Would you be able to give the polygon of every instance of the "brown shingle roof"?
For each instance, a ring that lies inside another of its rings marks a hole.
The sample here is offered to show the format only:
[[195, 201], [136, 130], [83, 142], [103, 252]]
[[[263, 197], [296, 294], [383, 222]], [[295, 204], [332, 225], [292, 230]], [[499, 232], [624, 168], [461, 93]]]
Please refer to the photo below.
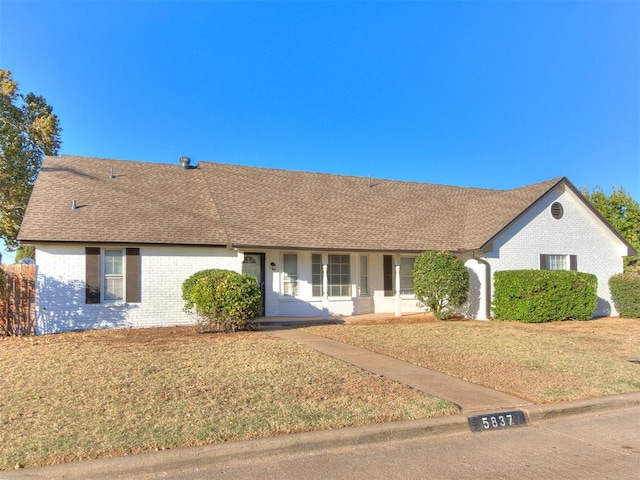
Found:
[[[194, 245], [231, 245], [247, 247], [370, 250], [379, 251], [468, 250], [480, 247], [557, 183], [558, 179], [507, 191], [468, 188], [314, 173], [201, 162], [196, 169], [184, 170], [178, 165], [159, 164], [64, 156], [46, 158], [32, 195], [20, 233], [22, 242], [64, 241], [83, 242], [187, 244]], [[70, 205], [75, 198], [80, 209], [71, 212]], [[108, 179], [111, 167], [116, 178]]]
[[[30, 241], [132, 243], [160, 243], [226, 245], [227, 239], [206, 184], [198, 170], [183, 170], [179, 165], [158, 164], [66, 156], [45, 158], [32, 193], [20, 232], [20, 238], [26, 242]], [[79, 207], [75, 212], [70, 209], [73, 199]], [[112, 168], [115, 178], [108, 179]]]

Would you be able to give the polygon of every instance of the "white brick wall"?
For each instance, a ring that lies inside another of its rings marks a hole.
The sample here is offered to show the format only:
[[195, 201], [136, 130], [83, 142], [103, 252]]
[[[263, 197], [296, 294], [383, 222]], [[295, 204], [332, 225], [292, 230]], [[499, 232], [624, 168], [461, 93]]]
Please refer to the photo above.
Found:
[[[505, 232], [497, 238], [493, 245], [493, 251], [483, 257], [490, 264], [491, 286], [493, 285], [493, 273], [502, 270], [527, 269], [539, 269], [539, 254], [577, 255], [577, 271], [595, 274], [598, 279], [598, 306], [595, 315], [600, 316], [617, 314], [610, 297], [608, 279], [613, 275], [622, 271], [622, 256], [627, 254], [624, 244], [587, 208], [571, 189], [558, 187], [544, 198]], [[551, 217], [550, 206], [555, 200], [561, 202], [564, 208], [564, 215], [560, 220]]]
[[141, 302], [116, 305], [105, 303], [90, 305], [85, 304], [85, 251], [83, 246], [44, 246], [37, 249], [37, 305], [36, 314], [38, 334], [77, 330], [104, 328], [188, 325], [193, 324], [193, 318], [182, 310], [184, 303], [181, 297], [181, 287], [184, 280], [197, 271], [209, 268], [220, 268], [241, 271], [241, 263], [236, 252], [231, 250], [196, 247], [140, 247], [141, 273]]

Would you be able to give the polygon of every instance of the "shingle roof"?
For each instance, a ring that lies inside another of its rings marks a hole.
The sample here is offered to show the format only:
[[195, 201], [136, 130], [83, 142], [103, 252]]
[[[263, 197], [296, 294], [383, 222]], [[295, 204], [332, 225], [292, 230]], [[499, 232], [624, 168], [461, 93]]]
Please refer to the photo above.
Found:
[[[18, 237], [26, 241], [132, 243], [160, 243], [226, 245], [227, 239], [207, 186], [199, 172], [181, 169], [180, 166], [79, 157], [63, 156], [45, 158], [32, 193]], [[79, 208], [73, 212], [70, 207], [75, 199]], [[115, 178], [109, 179], [112, 170]]]
[[[266, 248], [338, 249], [382, 251], [467, 250], [479, 248], [560, 181], [556, 179], [512, 190], [491, 190], [294, 171], [200, 162], [197, 168], [186, 170], [174, 165], [63, 156], [45, 158], [26, 212], [19, 238], [24, 242], [154, 243], [159, 244], [218, 245]], [[73, 212], [70, 207], [74, 199], [80, 208]], [[108, 179], [111, 168], [116, 178]]]

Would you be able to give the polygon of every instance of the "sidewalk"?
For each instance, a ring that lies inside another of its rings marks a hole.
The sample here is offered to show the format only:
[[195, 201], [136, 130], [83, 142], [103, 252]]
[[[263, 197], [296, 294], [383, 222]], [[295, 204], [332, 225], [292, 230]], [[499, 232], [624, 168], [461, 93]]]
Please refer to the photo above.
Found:
[[504, 409], [514, 407], [520, 407], [532, 404], [526, 400], [476, 384], [406, 362], [399, 360], [358, 347], [308, 333], [301, 329], [272, 327], [268, 329], [271, 334], [311, 348], [319, 352], [395, 381], [408, 385], [417, 390], [430, 395], [453, 402], [460, 407], [462, 413], [467, 413], [491, 409]]

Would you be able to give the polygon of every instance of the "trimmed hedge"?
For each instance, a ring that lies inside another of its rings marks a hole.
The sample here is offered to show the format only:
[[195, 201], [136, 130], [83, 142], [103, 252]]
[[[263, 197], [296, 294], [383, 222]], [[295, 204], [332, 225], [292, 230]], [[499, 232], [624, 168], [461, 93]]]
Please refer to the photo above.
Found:
[[612, 276], [609, 280], [609, 285], [612, 299], [616, 309], [622, 317], [633, 318], [640, 318], [640, 274], [624, 273]]
[[501, 320], [512, 320], [530, 323], [536, 323], [561, 320], [586, 320], [591, 318], [597, 306], [597, 279], [596, 275], [572, 271], [556, 270], [514, 270], [494, 272], [494, 298], [492, 304], [494, 318]]
[[227, 270], [211, 269], [197, 272], [182, 283], [182, 297], [185, 302], [184, 310], [188, 312], [194, 312], [198, 315], [197, 330], [201, 332], [214, 331], [223, 331], [250, 330], [256, 328], [255, 320], [262, 312], [261, 292], [254, 277], [250, 275]]

